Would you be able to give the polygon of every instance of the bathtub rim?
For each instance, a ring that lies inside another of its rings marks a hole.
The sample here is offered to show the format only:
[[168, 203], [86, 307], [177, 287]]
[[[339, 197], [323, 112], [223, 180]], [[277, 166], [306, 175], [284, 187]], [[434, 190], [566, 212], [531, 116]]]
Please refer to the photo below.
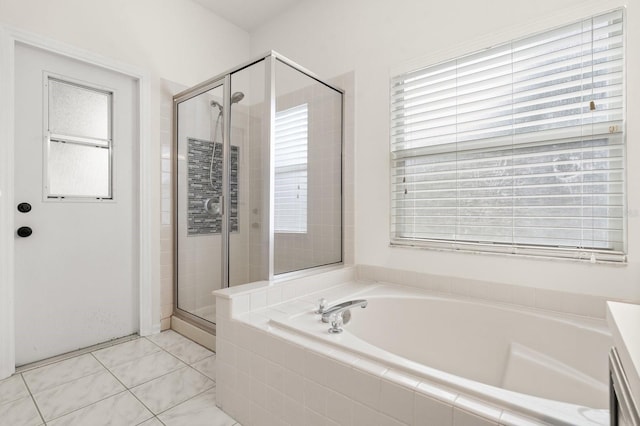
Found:
[[[548, 318], [583, 329], [610, 336], [611, 332], [607, 324], [606, 318], [597, 318], [566, 312], [561, 312], [533, 306], [528, 306], [493, 300], [466, 296], [452, 293], [440, 292], [407, 285], [381, 281], [372, 282], [367, 280], [354, 280], [342, 284], [360, 284], [367, 287], [347, 295], [332, 299], [327, 298], [329, 304], [339, 303], [356, 298], [368, 297], [373, 298], [393, 297], [398, 298], [422, 298], [447, 301], [452, 301], [458, 303], [478, 305], [530, 316]], [[318, 292], [295, 299], [315, 304], [323, 292]], [[277, 306], [291, 302], [286, 301], [279, 304], [267, 307], [277, 310]], [[293, 316], [303, 314], [308, 311], [301, 311]]]

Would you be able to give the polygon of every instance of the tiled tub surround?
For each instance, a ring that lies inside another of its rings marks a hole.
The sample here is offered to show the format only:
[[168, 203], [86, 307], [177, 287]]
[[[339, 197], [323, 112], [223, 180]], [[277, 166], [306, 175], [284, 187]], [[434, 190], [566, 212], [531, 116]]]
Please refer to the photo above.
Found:
[[[609, 338], [603, 321], [605, 299], [574, 295], [572, 309], [583, 315], [556, 313], [570, 295], [559, 293], [553, 298], [543, 290], [476, 282], [363, 266], [357, 266], [296, 280], [278, 283], [258, 283], [218, 292], [217, 338], [218, 358], [218, 405], [245, 425], [296, 424], [387, 425], [531, 425], [535, 424], [598, 425], [607, 424], [608, 414], [605, 409], [581, 408], [577, 405], [527, 395], [476, 382], [403, 359], [351, 336], [350, 327], [356, 328], [362, 312], [354, 311], [354, 318], [341, 335], [328, 335], [326, 324], [321, 324], [311, 313], [318, 298], [325, 297], [330, 303], [360, 297], [385, 287], [387, 292], [408, 290], [399, 286], [380, 286], [376, 278], [420, 286], [411, 291], [421, 297], [440, 298], [466, 303], [473, 299], [484, 298], [477, 305], [528, 313], [552, 322], [558, 319], [558, 324], [573, 324], [579, 329], [593, 330], [600, 339], [595, 347], [606, 345]], [[313, 316], [312, 327], [304, 329], [304, 318], [290, 319], [299, 314]], [[478, 354], [472, 351], [466, 355], [468, 362], [477, 364]], [[381, 321], [399, 314], [380, 312]], [[601, 375], [606, 376], [606, 347]], [[525, 362], [527, 358], [515, 356], [512, 363]], [[364, 312], [376, 316], [371, 304]], [[417, 334], [419, 344], [429, 344]], [[412, 328], [424, 335], [421, 326]], [[599, 380], [591, 379], [597, 389]]]
[[153, 336], [139, 338], [13, 375], [7, 379], [0, 381], [0, 426], [10, 426], [67, 425], [89, 426], [108, 425], [166, 425], [170, 426], [203, 425], [232, 426], [237, 422], [215, 407], [215, 371], [216, 365], [215, 354], [172, 331], [168, 331]]

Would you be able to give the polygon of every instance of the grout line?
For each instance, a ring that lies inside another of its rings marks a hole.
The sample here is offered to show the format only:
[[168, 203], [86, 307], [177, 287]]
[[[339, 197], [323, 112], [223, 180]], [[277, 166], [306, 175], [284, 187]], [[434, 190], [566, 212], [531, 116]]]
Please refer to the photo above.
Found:
[[[145, 357], [150, 356], [159, 352], [161, 351], [159, 350], [153, 350], [152, 352], [146, 353], [142, 355], [135, 358], [130, 359], [111, 366], [111, 367], [106, 366], [103, 362], [99, 360], [97, 356], [95, 356], [95, 352], [90, 353], [105, 369], [109, 370], [112, 368], [117, 368], [124, 365], [137, 361]], [[127, 343], [129, 342], [124, 342]]]
[[[150, 418], [145, 420], [142, 422], [137, 424], [136, 426], [139, 426], [155, 418], [160, 424], [164, 426], [165, 425], [155, 414], [154, 416]], [[233, 424], [232, 426], [234, 426]]]
[[22, 380], [27, 390], [28, 391], [32, 401], [44, 425], [46, 423], [38, 405], [22, 373], [19, 373]]
[[215, 386], [212, 387], [207, 389], [194, 395], [186, 400], [179, 403], [157, 414], [160, 415], [166, 413], [166, 412], [186, 403], [203, 394], [215, 388]]
[[[179, 403], [159, 413], [155, 413], [139, 398], [131, 390], [132, 388], [127, 387], [114, 373], [97, 359], [92, 353], [91, 355], [120, 383], [124, 386], [126, 390], [132, 395], [151, 413], [157, 418], [157, 415], [165, 412], [183, 403], [188, 401], [201, 394], [216, 387], [216, 382], [211, 379], [207, 376], [199, 372], [188, 364], [178, 358], [161, 347], [158, 346], [160, 350], [166, 353], [179, 361], [184, 364], [184, 366], [161, 375], [142, 383], [135, 385], [133, 388], [143, 385], [152, 381], [176, 372], [182, 369], [189, 367], [195, 371], [202, 375], [207, 379], [213, 382], [213, 386], [191, 397], [186, 400]], [[145, 356], [138, 358], [137, 357], [137, 361]], [[148, 419], [144, 421], [148, 421]]]
[[[116, 377], [114, 373], [109, 369], [99, 360], [98, 360], [93, 353], [91, 355], [110, 373], [125, 389], [125, 391], [130, 393], [133, 397], [141, 403], [143, 407], [144, 407], [155, 417], [155, 413], [142, 401], [132, 392], [131, 391], [118, 377]], [[150, 419], [145, 420], [146, 421]]]
[[98, 403], [126, 392], [126, 388], [125, 390], [120, 391], [112, 395], [107, 396], [92, 403], [78, 408], [71, 411], [63, 414], [48, 421], [50, 421], [57, 420], [61, 418], [81, 410], [89, 407]]
[[[61, 386], [66, 385], [80, 379], [93, 375], [104, 372], [105, 368], [101, 365], [102, 370], [98, 369], [93, 371], [88, 372], [85, 374], [72, 379], [59, 382], [57, 382], [53, 385], [45, 388], [33, 394], [38, 394], [49, 391], [53, 389]], [[83, 356], [88, 354], [83, 354], [77, 356], [73, 358], [69, 358], [64, 360], [65, 361]], [[41, 368], [48, 367], [49, 365], [43, 367], [38, 367]], [[50, 364], [51, 366], [55, 364]], [[26, 378], [25, 381], [26, 384]], [[62, 362], [64, 361], [59, 361]], [[20, 373], [23, 374], [25, 373]]]
[[[22, 367], [18, 373], [20, 376], [39, 415], [42, 422], [41, 426], [46, 424], [44, 417], [24, 376], [23, 373], [37, 369], [47, 367], [66, 360], [75, 359], [88, 354], [92, 356], [103, 370], [97, 370], [72, 380], [63, 382], [42, 390], [41, 393], [59, 386], [66, 385], [89, 376], [104, 373], [105, 370], [123, 386], [123, 390], [53, 418], [47, 421], [52, 421], [66, 416], [128, 391], [153, 416], [141, 422], [144, 423], [154, 418], [161, 424], [165, 425], [152, 410], [148, 407], [107, 367], [95, 356], [94, 352], [105, 348], [112, 347], [142, 338], [154, 344], [159, 350], [129, 361], [132, 362], [161, 351], [162, 351], [183, 364], [176, 369], [142, 383], [133, 386], [134, 388], [180, 370], [186, 367], [190, 368], [211, 382], [212, 386], [171, 407], [168, 408], [158, 414], [164, 413], [197, 397], [218, 387], [216, 381], [205, 374], [199, 371], [192, 365], [211, 357], [215, 357], [216, 353], [184, 336], [176, 332], [179, 335], [189, 341], [207, 350], [210, 354], [189, 364], [153, 341], [142, 336], [128, 336], [124, 338], [104, 343], [70, 353], [65, 354], [52, 358]], [[125, 364], [124, 363], [111, 367], [115, 368]], [[239, 425], [239, 423], [234, 423], [234, 425]], [[168, 347], [175, 346], [170, 344]]]
[[[187, 367], [190, 367], [186, 364], [179, 360], [184, 365], [179, 367], [174, 370], [169, 371], [159, 375], [155, 377], [130, 387], [125, 386], [125, 388], [130, 390], [131, 389], [138, 387], [151, 382], [155, 380], [168, 375], [174, 373]], [[115, 374], [110, 371], [109, 371], [112, 375]]]
[[136, 340], [141, 337], [137, 334], [130, 335], [100, 343], [84, 348], [69, 352], [42, 360], [20, 366], [16, 369], [16, 373], [22, 373], [46, 366], [54, 364], [102, 349], [118, 345], [130, 341]]
[[[174, 331], [173, 332], [189, 341], [199, 346], [209, 352], [211, 354], [199, 359], [194, 361], [190, 363], [181, 359], [176, 355], [175, 355], [168, 349], [184, 342], [180, 342], [174, 343], [165, 347], [159, 345], [159, 344], [148, 339], [152, 343], [153, 343], [161, 349], [180, 361], [186, 365], [191, 367], [192, 365], [212, 356], [216, 356], [216, 352], [212, 351], [196, 342]], [[210, 378], [206, 374], [205, 377]], [[201, 375], [200, 371], [197, 370]]]

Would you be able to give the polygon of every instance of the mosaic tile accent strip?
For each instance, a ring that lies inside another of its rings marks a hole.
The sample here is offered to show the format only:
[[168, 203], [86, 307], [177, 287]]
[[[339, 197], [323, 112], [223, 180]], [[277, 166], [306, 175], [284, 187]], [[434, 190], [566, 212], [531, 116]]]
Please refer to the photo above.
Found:
[[[187, 194], [188, 198], [187, 225], [188, 235], [220, 234], [222, 229], [222, 221], [221, 216], [207, 212], [205, 208], [205, 202], [209, 199], [217, 201], [222, 194], [222, 143], [192, 138], [188, 138], [188, 183]], [[232, 145], [230, 155], [231, 166], [230, 175], [230, 232], [238, 232], [239, 227], [238, 220], [238, 179], [239, 147]], [[212, 168], [211, 178], [212, 182], [210, 182], [210, 168]], [[215, 152], [212, 165], [212, 156]]]

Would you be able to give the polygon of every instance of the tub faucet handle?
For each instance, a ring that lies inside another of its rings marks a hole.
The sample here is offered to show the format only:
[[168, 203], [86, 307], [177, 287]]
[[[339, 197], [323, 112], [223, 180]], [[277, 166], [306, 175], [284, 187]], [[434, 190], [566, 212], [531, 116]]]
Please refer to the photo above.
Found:
[[315, 313], [320, 314], [324, 313], [325, 310], [327, 306], [327, 302], [326, 298], [320, 298], [318, 301], [318, 307]]
[[337, 312], [339, 313], [332, 314], [330, 318], [330, 322], [331, 326], [328, 331], [333, 334], [338, 334], [343, 332], [342, 326], [343, 324], [343, 312]]

